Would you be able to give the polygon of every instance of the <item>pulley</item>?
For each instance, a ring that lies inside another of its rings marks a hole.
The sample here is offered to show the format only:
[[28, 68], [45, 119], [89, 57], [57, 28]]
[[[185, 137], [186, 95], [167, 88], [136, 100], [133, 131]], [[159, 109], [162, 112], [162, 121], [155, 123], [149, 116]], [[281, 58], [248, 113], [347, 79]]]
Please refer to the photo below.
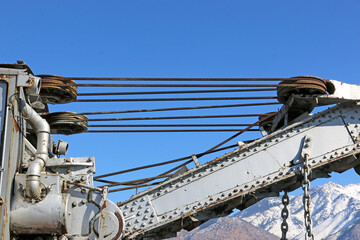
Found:
[[87, 132], [88, 123], [88, 119], [85, 115], [77, 113], [71, 112], [56, 112], [52, 113], [45, 114], [42, 116], [46, 119], [50, 126], [50, 130], [52, 134], [58, 134], [69, 135]]
[[[274, 118], [275, 118], [275, 113], [277, 112], [270, 112], [265, 115], [259, 116], [260, 124], [259, 122], [259, 127], [261, 127], [268, 133], [272, 132], [271, 131], [272, 126]], [[268, 114], [271, 114], [274, 115], [270, 117], [263, 121], [260, 120], [265, 119], [263, 118], [267, 117]]]
[[73, 102], [77, 99], [77, 87], [75, 82], [69, 79], [60, 76], [52, 75], [38, 75], [42, 80], [42, 84], [41, 88], [40, 95], [43, 101], [43, 102], [53, 104], [61, 104]]
[[285, 104], [291, 95], [294, 94], [315, 95], [320, 94], [322, 95], [327, 93], [327, 86], [325, 80], [322, 79], [317, 77], [309, 76], [299, 76], [297, 77], [293, 77], [292, 79], [280, 82], [278, 85], [277, 90], [277, 98], [280, 103]]

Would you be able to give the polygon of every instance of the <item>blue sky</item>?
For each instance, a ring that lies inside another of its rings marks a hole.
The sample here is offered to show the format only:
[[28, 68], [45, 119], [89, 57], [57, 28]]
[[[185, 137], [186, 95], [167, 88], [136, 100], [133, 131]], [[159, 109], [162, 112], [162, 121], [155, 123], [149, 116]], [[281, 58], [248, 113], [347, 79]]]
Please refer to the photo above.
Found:
[[[289, 77], [301, 75], [311, 75], [338, 80], [349, 83], [359, 84], [360, 74], [359, 68], [360, 58], [360, 1], [342, 1], [186, 1], [139, 1], [0, 1], [1, 17], [0, 62], [13, 62], [23, 59], [37, 75], [42, 73], [66, 76], [151, 77]], [[55, 136], [70, 142], [69, 156], [96, 156], [98, 174], [172, 159], [204, 151], [231, 135], [233, 133], [179, 133], [159, 134], [87, 134], [71, 136]], [[51, 107], [51, 111], [95, 111], [99, 109], [126, 109], [167, 107], [157, 103], [85, 104], [78, 103]], [[347, 173], [336, 175], [330, 180], [341, 184], [358, 183], [360, 178], [351, 170]], [[113, 194], [113, 201], [126, 200], [132, 192]], [[119, 181], [154, 173], [148, 172], [127, 176], [122, 176]], [[255, 112], [265, 112], [276, 109], [267, 107], [249, 110]], [[251, 139], [259, 135], [249, 133], [236, 140]], [[220, 110], [215, 113], [232, 114], [235, 110]], [[185, 106], [192, 103], [171, 103], [170, 105]], [[328, 180], [314, 181], [314, 185], [322, 183]], [[208, 105], [213, 103], [201, 103], [200, 105]]]

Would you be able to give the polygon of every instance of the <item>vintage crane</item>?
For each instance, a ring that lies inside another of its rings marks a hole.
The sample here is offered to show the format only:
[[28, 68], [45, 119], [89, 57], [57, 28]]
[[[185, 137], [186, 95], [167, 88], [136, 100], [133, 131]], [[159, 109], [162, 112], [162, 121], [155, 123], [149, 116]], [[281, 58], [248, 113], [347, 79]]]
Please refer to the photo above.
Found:
[[[252, 142], [239, 142], [237, 149], [211, 161], [201, 165], [194, 155], [195, 168], [173, 174], [164, 181], [144, 191], [132, 196], [129, 200], [116, 204], [107, 199], [108, 188], [94, 187], [92, 174], [96, 171], [94, 157], [59, 157], [66, 154], [68, 145], [64, 142], [53, 143], [51, 133], [81, 132], [85, 126], [86, 118], [82, 116], [73, 117], [72, 121], [77, 127], [66, 128], [68, 121], [62, 124], [61, 120], [57, 119], [55, 124], [49, 124], [54, 118], [46, 120], [42, 117], [41, 108], [47, 102], [71, 101], [74, 96], [74, 86], [68, 82], [62, 86], [54, 84], [54, 80], [62, 81], [53, 77], [51, 83], [45, 81], [50, 76], [35, 76], [27, 65], [20, 62], [16, 64], [0, 64], [0, 134], [1, 138], [0, 201], [1, 224], [0, 229], [1, 239], [140, 239], [157, 239], [173, 236], [181, 229], [191, 229], [212, 218], [228, 215], [236, 208], [242, 210], [264, 198], [278, 195], [282, 191], [290, 191], [302, 186], [307, 193], [310, 181], [317, 178], [328, 177], [331, 172], [343, 172], [353, 167], [359, 173], [360, 133], [360, 86], [312, 77], [297, 77], [280, 83], [277, 88], [279, 101], [284, 104], [280, 111], [275, 114], [265, 116], [256, 124], [261, 126], [263, 137]], [[315, 106], [334, 105], [328, 109], [314, 115], [310, 114]]]

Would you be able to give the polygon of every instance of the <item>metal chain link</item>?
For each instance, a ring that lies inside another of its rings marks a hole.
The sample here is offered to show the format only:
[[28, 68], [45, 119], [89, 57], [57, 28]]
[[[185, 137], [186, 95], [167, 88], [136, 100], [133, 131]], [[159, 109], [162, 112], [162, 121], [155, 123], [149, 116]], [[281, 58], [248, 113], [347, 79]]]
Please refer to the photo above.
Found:
[[289, 204], [289, 198], [287, 192], [288, 191], [284, 191], [284, 194], [282, 198], [282, 203], [284, 207], [283, 208], [281, 212], [281, 217], [283, 220], [282, 224], [281, 222], [281, 227], [282, 235], [281, 240], [285, 240], [287, 239], [286, 236], [288, 229], [288, 223], [286, 221], [289, 215], [289, 211], [288, 211], [287, 207]]
[[306, 240], [308, 239], [308, 237], [314, 240], [314, 236], [312, 232], [312, 226], [311, 211], [310, 207], [311, 199], [309, 192], [310, 188], [310, 182], [309, 178], [310, 172], [311, 174], [310, 169], [308, 165], [308, 161], [309, 155], [305, 153], [304, 158], [304, 165], [302, 173], [304, 178], [302, 182], [302, 188], [304, 191], [303, 199], [304, 211], [304, 222], [306, 230], [305, 237]]

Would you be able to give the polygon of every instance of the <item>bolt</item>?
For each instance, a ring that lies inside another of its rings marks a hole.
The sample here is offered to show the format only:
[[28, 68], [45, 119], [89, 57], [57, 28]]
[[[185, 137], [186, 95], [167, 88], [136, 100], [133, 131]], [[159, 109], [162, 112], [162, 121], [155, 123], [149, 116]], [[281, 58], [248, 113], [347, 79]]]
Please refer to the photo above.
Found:
[[86, 202], [86, 200], [84, 199], [80, 202], [83, 204], [87, 203]]
[[77, 206], [77, 202], [75, 201], [73, 201], [72, 204], [73, 207], [76, 207]]

